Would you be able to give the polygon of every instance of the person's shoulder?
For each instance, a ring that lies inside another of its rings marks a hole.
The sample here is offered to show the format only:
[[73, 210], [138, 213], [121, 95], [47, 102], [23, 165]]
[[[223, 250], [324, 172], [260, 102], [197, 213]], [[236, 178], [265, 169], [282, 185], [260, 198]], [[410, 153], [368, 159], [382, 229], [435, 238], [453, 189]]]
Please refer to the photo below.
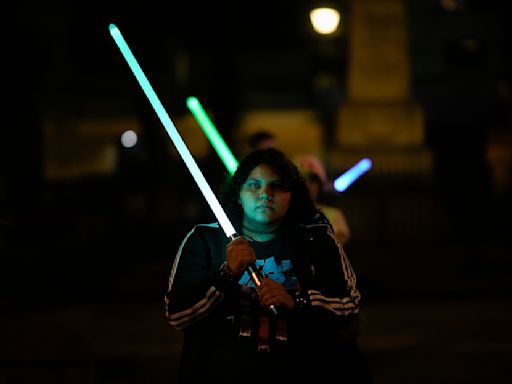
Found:
[[186, 244], [192, 245], [193, 244], [210, 244], [210, 246], [213, 244], [222, 244], [227, 241], [227, 238], [218, 222], [212, 223], [205, 223], [195, 224], [188, 232], [185, 236], [182, 242], [182, 246]]
[[326, 216], [330, 221], [344, 219], [344, 215], [341, 209], [333, 206], [321, 204], [317, 204], [317, 207], [322, 210]]
[[322, 204], [317, 204], [317, 207], [323, 211], [327, 216], [330, 215], [334, 215], [341, 214], [341, 210], [338, 208], [330, 205]]
[[219, 229], [221, 228], [219, 223], [217, 222], [213, 222], [211, 223], [199, 223], [194, 226], [194, 228], [196, 228], [200, 230], [206, 230]]
[[217, 236], [220, 234], [224, 234], [218, 222], [214, 222], [212, 223], [199, 223], [194, 225], [186, 234], [185, 239], [201, 237], [208, 237]]
[[330, 224], [325, 222], [317, 222], [313, 223], [305, 224], [300, 225], [299, 232], [295, 233], [294, 240], [299, 248], [304, 247], [308, 247], [312, 244], [318, 246], [321, 244], [330, 244], [332, 241], [332, 230]]
[[326, 232], [330, 228], [329, 223], [324, 221], [325, 220], [318, 220], [316, 221], [311, 223], [305, 224], [303, 224], [300, 226], [304, 232], [309, 233], [319, 233]]
[[216, 234], [220, 232], [223, 233], [220, 224], [217, 222], [214, 222], [210, 223], [201, 223], [195, 224], [191, 230], [190, 231], [191, 233], [206, 234]]

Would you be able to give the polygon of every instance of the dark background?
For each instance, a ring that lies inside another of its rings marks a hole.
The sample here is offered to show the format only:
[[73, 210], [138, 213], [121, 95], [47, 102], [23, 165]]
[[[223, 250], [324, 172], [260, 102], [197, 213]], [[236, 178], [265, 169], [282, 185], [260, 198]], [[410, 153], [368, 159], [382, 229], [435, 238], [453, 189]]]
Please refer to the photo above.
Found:
[[[161, 307], [173, 257], [181, 240], [194, 223], [212, 219], [211, 213], [181, 160], [171, 156], [161, 126], [108, 32], [110, 22], [117, 25], [172, 116], [186, 113], [185, 96], [196, 95], [216, 116], [216, 126], [230, 146], [242, 111], [254, 108], [322, 108], [312, 82], [319, 73], [339, 75], [338, 98], [344, 102], [347, 60], [346, 33], [323, 40], [314, 34], [307, 19], [308, 1], [209, 2], [127, 3], [126, 2], [68, 2], [64, 4], [20, 2], [5, 5], [2, 24], [3, 79], [0, 193], [0, 276], [3, 350], [0, 355], [0, 378], [8, 382], [27, 382], [38, 376], [40, 382], [146, 382], [171, 380], [181, 337], [166, 326]], [[408, 1], [412, 96], [425, 110], [426, 145], [434, 155], [433, 174], [427, 183], [400, 177], [383, 178], [368, 174], [335, 201], [345, 212], [354, 234], [346, 249], [359, 275], [364, 323], [362, 345], [374, 367], [376, 382], [505, 382], [512, 378], [505, 366], [512, 354], [509, 325], [511, 313], [510, 185], [497, 191], [486, 153], [498, 142], [511, 159], [511, 50], [510, 3], [503, 1], [454, 1], [460, 8], [449, 13], [440, 1]], [[121, 152], [121, 165], [114, 174], [51, 180], [45, 177], [45, 121], [48, 116], [110, 118], [129, 112], [137, 114], [144, 129], [140, 152]], [[213, 153], [197, 161], [215, 187], [224, 177], [221, 163]], [[180, 73], [179, 58], [188, 61], [188, 77]], [[337, 1], [338, 7], [349, 13], [349, 2]]]

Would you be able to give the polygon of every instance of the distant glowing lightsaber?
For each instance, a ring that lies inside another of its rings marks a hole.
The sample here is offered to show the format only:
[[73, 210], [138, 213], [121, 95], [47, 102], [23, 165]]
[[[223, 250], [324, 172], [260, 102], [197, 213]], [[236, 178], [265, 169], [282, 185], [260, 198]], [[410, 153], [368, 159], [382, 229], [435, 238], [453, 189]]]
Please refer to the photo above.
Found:
[[[124, 39], [120, 31], [114, 24], [109, 24], [109, 31], [116, 43], [154, 109], [171, 139], [208, 203], [227, 237], [231, 240], [235, 239], [238, 235], [215, 195], [203, 175], [187, 147], [171, 120], [157, 96], [148, 80]], [[249, 275], [256, 286], [260, 286], [262, 277], [255, 265], [250, 265], [247, 269]], [[269, 308], [277, 315], [277, 309], [273, 305]]]
[[[196, 97], [191, 96], [187, 98], [187, 105], [189, 109], [198, 122], [207, 137], [226, 167], [229, 172], [232, 176], [238, 167], [238, 162], [207, 114]], [[341, 192], [345, 191], [352, 183], [371, 167], [371, 161], [366, 158], [360, 161], [355, 165], [337, 178], [333, 184], [336, 191]]]
[[186, 165], [207, 201], [214, 213], [225, 233], [229, 237], [235, 236], [236, 232], [234, 228], [196, 163], [190, 152], [178, 132], [164, 108], [157, 96], [148, 80], [124, 39], [120, 31], [114, 24], [109, 24], [109, 30], [116, 43], [154, 109], [167, 132]]
[[371, 160], [367, 158], [364, 158], [361, 160], [348, 170], [338, 177], [335, 180], [333, 184], [336, 191], [341, 192], [345, 191], [354, 181], [371, 168], [372, 164]]
[[238, 162], [212, 122], [196, 97], [187, 97], [187, 105], [190, 110], [198, 122], [202, 129], [229, 172], [232, 176], [238, 167]]

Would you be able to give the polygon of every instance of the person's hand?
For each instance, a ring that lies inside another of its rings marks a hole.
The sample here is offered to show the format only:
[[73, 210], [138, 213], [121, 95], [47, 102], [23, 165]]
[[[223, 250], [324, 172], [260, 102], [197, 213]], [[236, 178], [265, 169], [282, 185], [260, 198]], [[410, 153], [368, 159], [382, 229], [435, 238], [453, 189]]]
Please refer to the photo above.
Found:
[[259, 297], [260, 303], [264, 306], [269, 307], [272, 305], [277, 306], [281, 306], [291, 310], [295, 304], [293, 299], [284, 287], [284, 286], [277, 282], [268, 278], [263, 278], [259, 287], [257, 287], [257, 292]]
[[242, 237], [238, 237], [232, 241], [227, 245], [226, 253], [227, 257], [227, 262], [228, 266], [232, 273], [236, 275], [240, 275], [244, 272], [248, 265], [252, 264], [256, 261], [256, 257], [255, 253], [253, 249], [250, 245], [249, 241]]

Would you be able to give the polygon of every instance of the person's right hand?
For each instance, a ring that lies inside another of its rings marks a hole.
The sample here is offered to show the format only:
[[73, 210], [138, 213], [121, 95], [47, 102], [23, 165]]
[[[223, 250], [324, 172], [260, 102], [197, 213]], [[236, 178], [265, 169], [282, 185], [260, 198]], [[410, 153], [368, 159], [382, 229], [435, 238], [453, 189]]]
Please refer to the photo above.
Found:
[[256, 257], [255, 253], [248, 240], [240, 236], [231, 241], [227, 246], [226, 250], [228, 266], [232, 273], [236, 275], [241, 275], [245, 270], [248, 266], [256, 261]]
[[291, 310], [295, 304], [293, 299], [287, 291], [284, 286], [277, 282], [268, 278], [263, 278], [260, 286], [256, 288], [261, 304], [268, 307], [275, 306], [281, 306]]

